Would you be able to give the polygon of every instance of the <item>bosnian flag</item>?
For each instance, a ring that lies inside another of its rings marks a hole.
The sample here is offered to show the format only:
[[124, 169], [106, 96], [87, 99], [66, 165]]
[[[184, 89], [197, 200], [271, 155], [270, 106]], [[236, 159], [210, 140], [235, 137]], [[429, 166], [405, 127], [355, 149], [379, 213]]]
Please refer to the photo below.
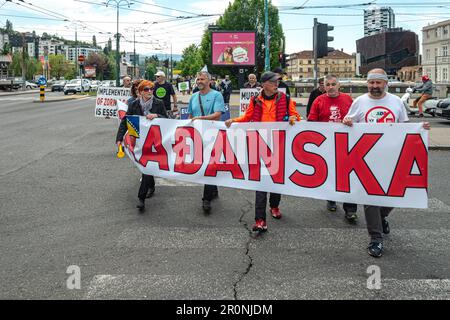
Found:
[[119, 100], [117, 100], [117, 104], [118, 114], [119, 122], [124, 118], [128, 109], [128, 105], [125, 103]]

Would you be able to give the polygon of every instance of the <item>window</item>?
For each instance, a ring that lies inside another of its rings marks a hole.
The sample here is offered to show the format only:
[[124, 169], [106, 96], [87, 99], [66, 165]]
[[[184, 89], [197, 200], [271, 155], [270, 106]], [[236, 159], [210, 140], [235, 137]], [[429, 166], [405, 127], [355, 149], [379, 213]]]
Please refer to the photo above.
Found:
[[302, 72], [303, 72], [303, 68], [299, 68], [299, 71]]
[[443, 68], [442, 71], [442, 79], [443, 81], [447, 81], [448, 79], [448, 70], [447, 68]]
[[447, 56], [448, 54], [448, 46], [446, 45], [444, 46], [442, 46], [442, 50], [441, 51], [443, 56]]
[[438, 55], [438, 48], [435, 48], [434, 51], [434, 56], [437, 57]]
[[443, 35], [448, 35], [448, 27], [446, 26], [447, 27], [443, 27]]
[[308, 64], [311, 64], [311, 60], [308, 60]]
[[430, 60], [431, 56], [430, 58], [430, 49], [426, 49], [425, 58], [425, 60]]

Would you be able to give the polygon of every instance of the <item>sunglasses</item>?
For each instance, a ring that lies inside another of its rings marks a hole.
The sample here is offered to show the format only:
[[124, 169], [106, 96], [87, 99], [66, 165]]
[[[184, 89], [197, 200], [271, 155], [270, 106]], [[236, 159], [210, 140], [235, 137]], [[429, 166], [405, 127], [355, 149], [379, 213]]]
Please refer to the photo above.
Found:
[[160, 78], [162, 76], [156, 76], [156, 78]]
[[144, 92], [148, 92], [153, 90], [153, 88], [148, 87], [144, 87], [143, 90]]

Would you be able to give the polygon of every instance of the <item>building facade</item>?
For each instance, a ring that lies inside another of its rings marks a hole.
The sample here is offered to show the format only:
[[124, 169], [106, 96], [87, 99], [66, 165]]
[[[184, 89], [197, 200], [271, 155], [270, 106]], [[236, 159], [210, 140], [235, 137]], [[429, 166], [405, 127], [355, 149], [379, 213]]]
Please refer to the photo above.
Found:
[[[350, 55], [342, 51], [336, 50], [331, 52], [327, 56], [318, 59], [318, 65], [319, 77], [329, 74], [334, 74], [340, 78], [351, 78], [355, 76], [356, 68], [356, 55]], [[288, 61], [289, 65], [286, 69], [289, 78], [294, 81], [298, 81], [304, 79], [312, 79], [314, 76], [314, 64], [313, 51], [307, 50], [289, 55]]]
[[366, 75], [368, 71], [374, 68], [382, 68], [390, 75], [396, 75], [401, 68], [407, 66], [415, 66], [419, 64], [419, 44], [418, 35], [411, 31], [405, 31], [400, 28], [396, 28], [383, 31], [383, 32], [362, 38], [356, 41], [357, 51], [360, 55], [361, 59], [361, 64], [359, 72], [363, 75]]
[[381, 32], [386, 29], [395, 28], [395, 16], [392, 8], [388, 7], [373, 7], [366, 10], [364, 10], [364, 36], [368, 36], [376, 34]]
[[449, 82], [450, 60], [449, 52], [450, 44], [450, 20], [446, 20], [432, 25], [427, 26], [422, 29], [422, 52], [423, 56], [422, 59], [423, 73], [428, 75], [434, 82]]

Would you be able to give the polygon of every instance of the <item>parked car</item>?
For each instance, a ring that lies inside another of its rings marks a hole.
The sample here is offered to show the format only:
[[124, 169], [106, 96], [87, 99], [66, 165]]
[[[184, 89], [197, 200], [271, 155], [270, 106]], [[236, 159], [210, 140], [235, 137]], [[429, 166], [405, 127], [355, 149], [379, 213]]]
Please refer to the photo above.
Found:
[[450, 98], [445, 98], [447, 99], [440, 100], [437, 105], [436, 112], [436, 116], [450, 120]]
[[99, 86], [101, 86], [101, 84], [102, 82], [98, 80], [93, 80], [92, 82], [91, 80], [90, 88], [91, 86], [90, 91], [95, 92], [96, 92]]
[[59, 81], [55, 81], [51, 86], [51, 90], [52, 92], [57, 91], [64, 91], [64, 88], [67, 82], [64, 80], [57, 80]]
[[82, 87], [84, 92], [89, 92], [90, 88], [90, 83], [88, 80], [84, 79], [82, 80], [83, 82], [82, 84], [81, 79], [72, 79], [74, 80], [70, 80], [64, 87], [64, 94], [66, 95], [71, 92], [75, 94], [75, 93], [83, 91], [82, 90], [81, 91]]
[[40, 87], [36, 84], [28, 81], [26, 81], [25, 85], [26, 89], [36, 89]]

